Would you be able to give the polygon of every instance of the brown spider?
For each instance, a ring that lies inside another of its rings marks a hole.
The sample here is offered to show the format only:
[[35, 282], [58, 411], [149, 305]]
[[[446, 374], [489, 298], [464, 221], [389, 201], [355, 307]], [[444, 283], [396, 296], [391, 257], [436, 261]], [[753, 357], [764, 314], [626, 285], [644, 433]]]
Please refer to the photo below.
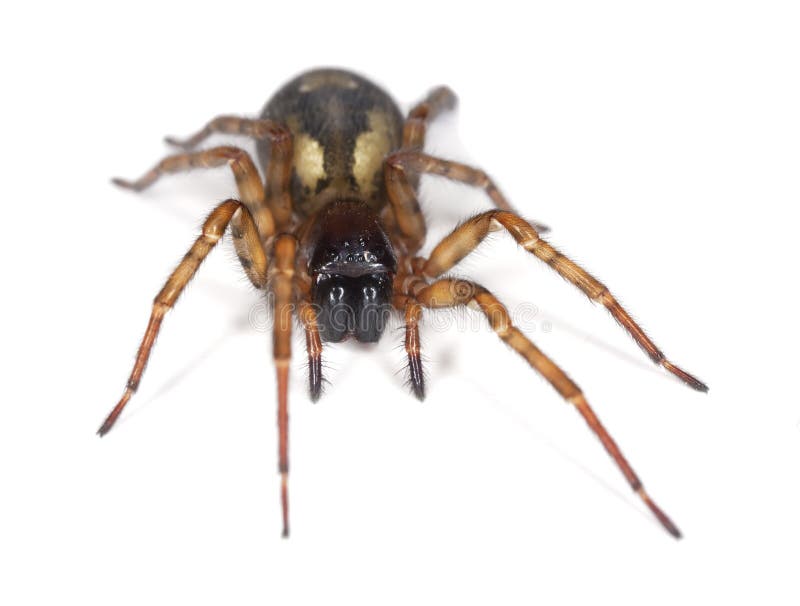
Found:
[[[540, 259], [593, 300], [602, 304], [654, 361], [698, 391], [708, 391], [705, 384], [668, 361], [605, 286], [541, 238], [542, 228], [521, 219], [484, 171], [422, 153], [427, 123], [456, 104], [456, 96], [446, 87], [436, 88], [403, 119], [397, 105], [385, 92], [366, 79], [347, 71], [324, 69], [303, 73], [278, 91], [256, 120], [221, 115], [185, 141], [166, 140], [188, 151], [165, 158], [136, 182], [114, 179], [116, 185], [141, 191], [163, 175], [198, 167], [230, 166], [237, 182], [239, 198], [222, 201], [205, 220], [201, 234], [155, 298], [150, 319], [123, 396], [97, 432], [102, 436], [112, 428], [140, 381], [163, 318], [229, 226], [240, 262], [254, 287], [269, 293], [274, 314], [273, 351], [277, 374], [279, 446], [283, 535], [288, 537], [288, 382], [292, 320], [296, 312], [305, 330], [311, 398], [315, 401], [321, 393], [321, 341], [340, 341], [351, 336], [365, 343], [379, 340], [391, 308], [404, 314], [409, 380], [417, 398], [425, 397], [418, 331], [423, 308], [450, 308], [465, 305], [484, 314], [493, 330], [551, 384], [564, 399], [575, 406], [621, 470], [631, 486], [670, 534], [679, 539], [680, 531], [646, 493], [641, 482], [588, 403], [578, 386], [511, 323], [507, 310], [488, 290], [475, 283], [443, 277], [493, 230], [506, 230], [525, 250]], [[421, 174], [434, 174], [482, 188], [497, 208], [470, 218], [442, 240], [427, 258], [416, 256], [425, 239], [426, 227], [417, 199], [417, 185]], [[223, 146], [188, 152], [213, 133], [238, 134], [256, 138], [265, 184], [249, 154], [238, 147]]]

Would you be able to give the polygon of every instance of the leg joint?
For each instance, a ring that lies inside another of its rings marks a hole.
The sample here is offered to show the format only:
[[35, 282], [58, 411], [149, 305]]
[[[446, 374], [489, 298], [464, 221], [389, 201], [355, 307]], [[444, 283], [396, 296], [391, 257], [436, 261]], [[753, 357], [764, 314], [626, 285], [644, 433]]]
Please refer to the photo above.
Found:
[[390, 154], [385, 160], [385, 164], [390, 171], [405, 172], [405, 165], [408, 155], [408, 151], [400, 151]]
[[290, 130], [286, 126], [268, 119], [257, 119], [253, 120], [246, 120], [241, 122], [242, 126], [239, 131], [243, 134], [248, 134], [257, 139], [268, 139], [274, 144], [281, 145], [291, 140], [292, 135]]
[[152, 315], [157, 318], [161, 318], [171, 309], [172, 305], [164, 301], [160, 297], [161, 293], [155, 298], [153, 304]]
[[608, 306], [616, 304], [616, 301], [612, 295], [607, 287], [601, 285], [599, 291], [594, 295], [592, 297], [593, 300], [602, 304]]

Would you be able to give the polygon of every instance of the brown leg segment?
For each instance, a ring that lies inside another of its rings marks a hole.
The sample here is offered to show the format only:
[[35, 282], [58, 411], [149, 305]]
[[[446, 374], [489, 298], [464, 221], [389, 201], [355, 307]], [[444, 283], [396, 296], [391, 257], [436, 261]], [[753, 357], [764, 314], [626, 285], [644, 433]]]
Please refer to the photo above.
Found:
[[272, 212], [277, 223], [282, 226], [287, 225], [291, 218], [293, 207], [289, 191], [293, 148], [291, 133], [288, 128], [270, 120], [241, 118], [233, 116], [219, 116], [208, 123], [204, 128], [185, 140], [179, 140], [169, 137], [165, 140], [170, 144], [189, 150], [197, 145], [214, 133], [243, 135], [259, 140], [267, 140], [270, 144], [269, 158], [266, 177], [266, 204]]
[[268, 139], [281, 136], [281, 131], [285, 130], [281, 124], [265, 119], [250, 119], [227, 115], [222, 115], [214, 118], [196, 133], [185, 139], [180, 139], [172, 137], [165, 137], [165, 141], [170, 145], [178, 147], [187, 151], [191, 150], [213, 134], [217, 133], [222, 134], [241, 135], [257, 139]]
[[662, 352], [614, 298], [608, 288], [541, 238], [534, 226], [513, 213], [504, 211], [490, 211], [476, 216], [457, 228], [436, 246], [421, 272], [428, 278], [440, 277], [473, 250], [493, 229], [505, 229], [526, 250], [546, 263], [565, 279], [580, 289], [588, 298], [605, 306], [617, 321], [649, 356], [654, 363], [660, 365], [694, 389], [705, 392], [709, 390], [705, 384], [690, 374], [668, 361]]
[[238, 258], [252, 284], [259, 290], [263, 289], [267, 283], [267, 272], [268, 262], [260, 234], [251, 213], [243, 206], [234, 216], [231, 222], [231, 233]]
[[[420, 248], [424, 241], [426, 230], [424, 218], [421, 213], [416, 194], [419, 179], [419, 175], [406, 175], [403, 167], [393, 165], [388, 158], [385, 167], [385, 180], [393, 213], [392, 222], [396, 224], [405, 241], [404, 246], [411, 254]], [[443, 112], [454, 108], [457, 103], [457, 96], [447, 87], [438, 87], [430, 92], [424, 100], [412, 108], [404, 125], [403, 140], [403, 149], [423, 149], [427, 124]]]
[[391, 155], [387, 161], [402, 168], [408, 175], [433, 174], [483, 189], [498, 209], [512, 211], [512, 206], [484, 171], [460, 163], [442, 159], [414, 150], [402, 150]]
[[[442, 176], [483, 189], [498, 209], [512, 211], [512, 206], [488, 176], [483, 171], [462, 164], [433, 157], [418, 151], [403, 150], [392, 154], [385, 161], [385, 179], [389, 198], [397, 225], [402, 235], [407, 239], [409, 252], [416, 252], [424, 241], [426, 229], [416, 193], [416, 185], [419, 175], [424, 173]], [[534, 223], [539, 233], [546, 233], [550, 228], [538, 223]]]
[[293, 235], [283, 234], [277, 237], [274, 245], [272, 265], [270, 269], [270, 281], [274, 302], [273, 351], [276, 369], [278, 393], [279, 467], [281, 478], [281, 499], [283, 519], [283, 536], [287, 538], [289, 533], [288, 510], [288, 388], [293, 307], [295, 299], [294, 280], [297, 242]]
[[150, 186], [163, 175], [186, 171], [195, 168], [213, 168], [228, 164], [231, 168], [237, 183], [239, 195], [251, 216], [250, 224], [245, 225], [242, 213], [237, 213], [231, 223], [231, 231], [239, 260], [252, 283], [259, 288], [263, 287], [263, 280], [259, 281], [259, 276], [263, 277], [266, 260], [262, 247], [266, 240], [275, 233], [275, 222], [271, 212], [265, 204], [265, 192], [255, 165], [247, 152], [235, 147], [223, 146], [199, 152], [182, 154], [167, 157], [139, 179], [133, 182], [114, 178], [114, 183], [122, 187], [140, 191]]
[[404, 241], [404, 247], [407, 253], [412, 254], [419, 250], [425, 239], [426, 231], [426, 224], [419, 205], [415, 185], [402, 164], [394, 161], [396, 154], [392, 154], [386, 160], [384, 166], [384, 174], [387, 193], [394, 215], [394, 222]]
[[457, 104], [457, 98], [454, 92], [445, 85], [431, 90], [425, 99], [412, 108], [404, 125], [403, 140], [403, 148], [410, 148], [423, 149], [427, 125], [441, 113], [455, 108]]
[[490, 293], [482, 287], [473, 283], [459, 280], [443, 279], [429, 285], [419, 282], [412, 284], [413, 294], [422, 306], [433, 308], [444, 308], [466, 305], [483, 313], [487, 318], [493, 330], [553, 386], [564, 399], [575, 406], [617, 465], [631, 486], [670, 534], [679, 539], [681, 535], [677, 527], [653, 501], [645, 491], [641, 481], [623, 455], [616, 443], [601, 423], [589, 405], [580, 389], [567, 375], [512, 324], [506, 308]]
[[146, 331], [139, 348], [134, 366], [127, 383], [126, 389], [121, 399], [105, 420], [98, 431], [99, 436], [103, 436], [111, 429], [127, 403], [135, 392], [145, 369], [151, 350], [159, 331], [162, 320], [167, 311], [171, 309], [186, 285], [192, 278], [202, 262], [221, 238], [227, 226], [237, 211], [247, 212], [241, 203], [235, 200], [227, 200], [218, 206], [207, 218], [202, 229], [202, 233], [177, 267], [169, 277], [165, 285], [155, 298], [151, 315]]
[[306, 344], [309, 368], [309, 391], [311, 399], [315, 402], [319, 399], [322, 389], [322, 364], [321, 360], [322, 346], [317, 319], [316, 312], [313, 305], [305, 301], [299, 302], [299, 316], [305, 330]]
[[221, 146], [198, 152], [181, 154], [166, 157], [141, 177], [134, 181], [117, 178], [112, 180], [118, 186], [136, 191], [141, 191], [152, 185], [163, 175], [183, 172], [196, 168], [214, 168], [226, 165], [230, 165], [236, 181], [239, 195], [253, 217], [263, 240], [275, 233], [275, 222], [271, 212], [264, 204], [265, 192], [255, 165], [247, 152], [239, 148], [230, 146]]

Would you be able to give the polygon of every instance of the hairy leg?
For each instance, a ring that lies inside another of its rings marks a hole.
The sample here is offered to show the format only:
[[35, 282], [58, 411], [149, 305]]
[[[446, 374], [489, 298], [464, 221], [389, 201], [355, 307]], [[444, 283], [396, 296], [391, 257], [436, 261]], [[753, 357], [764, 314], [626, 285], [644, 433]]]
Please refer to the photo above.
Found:
[[266, 163], [266, 205], [272, 212], [277, 223], [281, 226], [287, 225], [291, 219], [293, 207], [289, 189], [290, 183], [293, 148], [291, 132], [282, 124], [267, 119], [251, 119], [232, 116], [217, 116], [199, 131], [185, 140], [178, 140], [170, 137], [166, 139], [168, 143], [188, 150], [193, 148], [214, 133], [244, 135], [252, 138], [259, 142], [265, 141], [269, 143], [268, 159]]
[[434, 174], [483, 189], [498, 209], [511, 211], [512, 207], [510, 203], [484, 171], [469, 166], [461, 163], [446, 160], [429, 155], [417, 150], [401, 150], [391, 155], [387, 160], [387, 164], [391, 164], [393, 168], [411, 177], [417, 177], [423, 174]]
[[134, 366], [129, 378], [122, 398], [107, 417], [97, 432], [102, 437], [111, 429], [126, 405], [137, 389], [146, 366], [164, 316], [172, 307], [203, 261], [221, 238], [230, 221], [237, 212], [247, 213], [247, 209], [238, 200], [227, 200], [215, 208], [206, 220], [202, 228], [202, 232], [189, 251], [170, 276], [162, 289], [155, 298], [149, 322], [138, 351]]
[[[396, 227], [402, 236], [404, 249], [412, 253], [418, 250], [424, 240], [426, 232], [425, 222], [420, 210], [416, 194], [419, 180], [417, 176], [408, 177], [395, 167], [390, 166], [387, 162], [384, 174], [388, 194], [391, 204], [391, 217], [386, 217], [386, 222]], [[426, 97], [412, 108], [404, 124], [402, 148], [421, 150], [424, 144], [427, 125], [443, 112], [454, 108], [457, 103], [457, 97], [449, 88], [442, 86], [431, 90]]]
[[234, 214], [231, 222], [230, 229], [238, 259], [253, 286], [260, 290], [266, 286], [268, 261], [260, 234], [254, 220], [247, 208], [243, 207]]
[[169, 156], [163, 159], [141, 177], [134, 181], [116, 178], [112, 181], [118, 186], [136, 191], [141, 191], [149, 187], [164, 175], [183, 172], [196, 168], [213, 168], [228, 165], [233, 172], [241, 200], [252, 214], [263, 242], [275, 233], [275, 221], [271, 212], [265, 204], [265, 191], [257, 169], [249, 154], [240, 148], [229, 146], [221, 146], [206, 150]]
[[514, 326], [505, 307], [486, 289], [474, 283], [460, 280], [442, 279], [429, 285], [420, 279], [407, 279], [402, 282], [410, 296], [414, 296], [421, 305], [431, 308], [447, 308], [464, 305], [483, 313], [498, 336], [527, 361], [530, 366], [545, 378], [564, 399], [575, 407], [601, 442], [630, 485], [669, 533], [676, 538], [680, 538], [680, 531], [664, 512], [658, 507], [645, 490], [641, 481], [630, 465], [618, 446], [597, 417], [579, 387], [561, 369]]
[[293, 235], [281, 234], [275, 239], [272, 262], [269, 272], [269, 280], [274, 302], [273, 353], [276, 370], [278, 397], [279, 461], [279, 472], [281, 476], [281, 499], [283, 519], [283, 536], [288, 538], [289, 530], [288, 505], [288, 476], [289, 472], [288, 453], [288, 394], [289, 366], [291, 355], [291, 339], [293, 308], [295, 300], [295, 289], [294, 282], [297, 242]]
[[404, 125], [403, 140], [403, 149], [414, 148], [422, 149], [424, 143], [427, 126], [439, 115], [444, 112], [455, 108], [457, 104], [457, 98], [454, 92], [446, 86], [440, 86], [430, 91], [424, 100], [415, 105], [409, 113]]
[[[424, 174], [434, 174], [483, 189], [497, 209], [512, 211], [512, 206], [485, 172], [460, 163], [444, 160], [413, 150], [401, 150], [390, 155], [385, 162], [385, 178], [387, 190], [396, 225], [402, 235], [410, 253], [417, 251], [425, 240], [426, 227], [420, 208], [416, 191], [419, 175]], [[539, 223], [534, 223], [539, 233], [546, 233], [550, 228]]]
[[494, 229], [504, 229], [527, 251], [546, 263], [560, 275], [578, 288], [590, 299], [603, 305], [634, 340], [649, 356], [653, 362], [661, 366], [694, 389], [705, 392], [709, 389], [704, 383], [668, 360], [663, 353], [617, 301], [607, 287], [540, 237], [536, 229], [529, 223], [513, 213], [504, 211], [490, 211], [476, 216], [458, 227], [435, 247], [422, 269], [422, 274], [428, 278], [435, 278], [444, 274], [474, 249]]

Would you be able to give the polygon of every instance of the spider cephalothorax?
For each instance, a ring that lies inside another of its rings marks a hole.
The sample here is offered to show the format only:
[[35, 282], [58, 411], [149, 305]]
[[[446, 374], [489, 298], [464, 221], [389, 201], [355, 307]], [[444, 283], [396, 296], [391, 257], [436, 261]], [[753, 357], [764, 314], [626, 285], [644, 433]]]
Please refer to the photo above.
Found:
[[[167, 157], [136, 182], [114, 180], [119, 185], [141, 191], [165, 174], [197, 167], [231, 166], [240, 195], [219, 204], [206, 220], [199, 237], [156, 296], [148, 326], [122, 398], [99, 429], [100, 436], [109, 431], [138, 386], [163, 318], [228, 227], [242, 267], [255, 287], [267, 292], [274, 312], [273, 351], [276, 366], [283, 534], [288, 536], [288, 390], [292, 319], [296, 315], [304, 327], [309, 363], [309, 391], [314, 400], [320, 395], [322, 341], [340, 341], [350, 336], [367, 343], [379, 340], [391, 308], [404, 316], [409, 383], [420, 400], [425, 394], [419, 339], [422, 310], [466, 306], [485, 315], [491, 328], [581, 414], [642, 500], [671, 534], [679, 538], [679, 530], [645, 492], [643, 485], [574, 382], [512, 323], [506, 308], [486, 288], [475, 283], [443, 277], [493, 230], [506, 231], [517, 243], [610, 312], [652, 360], [695, 389], [706, 392], [705, 384], [670, 362], [615, 299], [608, 288], [541, 238], [544, 229], [519, 217], [489, 177], [481, 170], [423, 153], [427, 124], [442, 112], [455, 106], [455, 95], [444, 86], [433, 90], [423, 101], [412, 108], [405, 121], [392, 98], [371, 82], [348, 71], [325, 69], [303, 73], [278, 91], [257, 119], [219, 116], [186, 141], [167, 140], [186, 152]], [[417, 256], [427, 231], [417, 198], [417, 185], [422, 174], [437, 175], [484, 189], [496, 208], [468, 219], [435, 246], [428, 257]], [[256, 138], [264, 182], [248, 152], [230, 145], [190, 151], [214, 132]]]

